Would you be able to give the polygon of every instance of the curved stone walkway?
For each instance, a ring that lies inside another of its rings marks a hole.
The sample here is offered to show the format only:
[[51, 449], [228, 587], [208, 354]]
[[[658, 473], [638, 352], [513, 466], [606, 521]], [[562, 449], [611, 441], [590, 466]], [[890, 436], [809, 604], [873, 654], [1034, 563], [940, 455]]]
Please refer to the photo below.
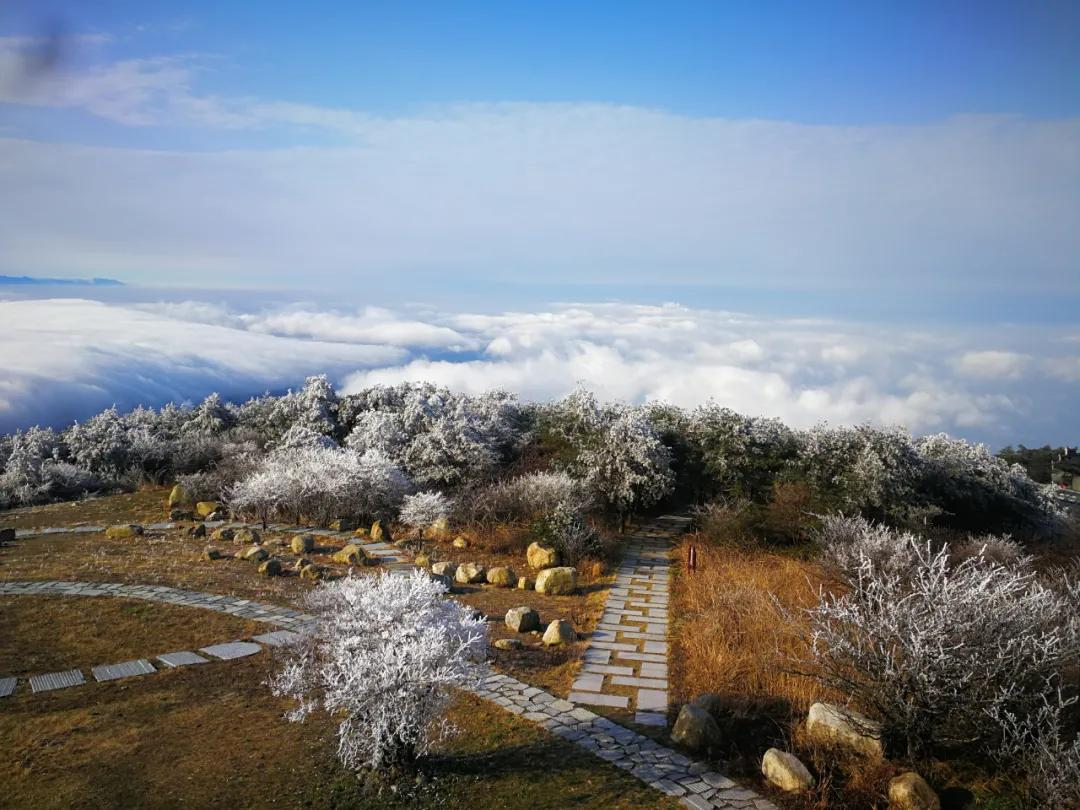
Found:
[[[679, 797], [684, 805], [695, 810], [776, 810], [775, 805], [755, 792], [741, 787], [703, 763], [696, 762], [646, 737], [583, 708], [506, 675], [489, 671], [475, 693], [513, 713], [542, 726], [554, 734], [627, 771], [643, 782], [672, 797]], [[300, 632], [311, 628], [315, 620], [313, 616], [288, 608], [232, 597], [160, 586], [51, 581], [47, 582], [0, 582], [0, 595], [116, 596], [212, 610], [258, 621]], [[77, 683], [83, 683], [80, 671]]]

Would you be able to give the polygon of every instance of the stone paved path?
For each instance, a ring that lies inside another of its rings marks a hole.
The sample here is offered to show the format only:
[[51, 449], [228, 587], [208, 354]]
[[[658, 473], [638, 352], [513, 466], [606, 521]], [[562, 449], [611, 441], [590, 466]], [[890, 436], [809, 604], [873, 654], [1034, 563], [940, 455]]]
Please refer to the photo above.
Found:
[[[739, 787], [731, 780], [700, 762], [696, 762], [648, 738], [575, 704], [508, 676], [490, 671], [475, 691], [479, 695], [630, 773], [640, 780], [696, 810], [777, 810], [775, 805], [752, 790]], [[0, 595], [21, 594], [41, 594], [83, 596], [115, 596], [202, 608], [239, 616], [301, 632], [310, 627], [314, 617], [292, 609], [231, 597], [158, 586], [54, 581], [50, 582], [0, 582]], [[204, 663], [190, 653], [173, 653], [171, 666]], [[77, 669], [67, 673], [52, 673], [50, 679], [62, 674], [80, 685], [83, 677]], [[668, 523], [667, 537], [676, 525]], [[169, 664], [162, 655], [158, 660]], [[277, 633], [275, 641], [284, 640]]]
[[[689, 517], [663, 516], [650, 522], [628, 538], [623, 558], [618, 568], [614, 587], [610, 590], [600, 622], [592, 635], [579, 676], [573, 684], [569, 699], [577, 703], [635, 709], [635, 722], [646, 725], [666, 726], [667, 722], [668, 696], [668, 614], [670, 554], [673, 542], [689, 525]], [[633, 689], [633, 699], [620, 692]]]

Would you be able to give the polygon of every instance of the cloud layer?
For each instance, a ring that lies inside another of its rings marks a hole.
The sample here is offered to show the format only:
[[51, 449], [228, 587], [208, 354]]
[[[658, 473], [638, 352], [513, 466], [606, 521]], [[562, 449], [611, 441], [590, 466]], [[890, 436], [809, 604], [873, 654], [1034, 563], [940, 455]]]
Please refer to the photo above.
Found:
[[399, 312], [371, 308], [326, 310], [298, 307], [249, 309], [216, 301], [148, 302], [119, 306], [78, 299], [0, 302], [0, 380], [0, 430], [82, 418], [114, 403], [122, 407], [197, 399], [216, 389], [233, 398], [300, 384], [307, 374], [327, 372], [344, 393], [376, 384], [425, 379], [472, 393], [502, 387], [533, 401], [560, 397], [581, 381], [604, 398], [639, 402], [659, 399], [690, 407], [711, 399], [747, 414], [778, 416], [793, 425], [871, 423], [901, 423], [919, 433], [944, 430], [995, 444], [1076, 441], [1066, 434], [1076, 373], [1077, 330], [987, 331], [916, 330], [819, 320], [770, 319], [675, 305], [559, 305], [536, 311], [495, 313]]

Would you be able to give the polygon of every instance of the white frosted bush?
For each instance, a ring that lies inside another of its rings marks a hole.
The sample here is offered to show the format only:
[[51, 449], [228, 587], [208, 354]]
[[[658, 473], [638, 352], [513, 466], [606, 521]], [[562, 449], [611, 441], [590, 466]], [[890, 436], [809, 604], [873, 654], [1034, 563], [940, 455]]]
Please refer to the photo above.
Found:
[[270, 684], [275, 694], [295, 698], [299, 704], [287, 717], [301, 721], [318, 708], [341, 720], [338, 733], [338, 756], [345, 766], [378, 768], [405, 762], [426, 752], [432, 743], [450, 730], [444, 715], [452, 690], [476, 684], [487, 649], [487, 626], [466, 606], [444, 597], [445, 587], [418, 570], [407, 576], [349, 577], [319, 586], [305, 598], [306, 609], [317, 617], [317, 629], [288, 650], [286, 663]]
[[582, 514], [592, 507], [592, 493], [586, 484], [564, 471], [543, 471], [529, 473], [471, 490], [459, 499], [458, 510], [466, 522], [489, 524], [497, 523], [526, 524], [559, 508], [565, 508]]
[[449, 515], [452, 505], [450, 501], [443, 493], [431, 491], [425, 491], [406, 496], [403, 500], [399, 516], [400, 520], [406, 524], [422, 530], [445, 518]]
[[1080, 657], [1080, 620], [1064, 595], [1040, 583], [1029, 570], [997, 564], [977, 555], [951, 566], [947, 547], [937, 552], [909, 538], [913, 563], [901, 574], [865, 555], [842, 595], [821, 594], [819, 605], [809, 611], [811, 622], [810, 639], [818, 677], [830, 687], [850, 695], [861, 708], [882, 721], [888, 734], [906, 744], [909, 757], [933, 750], [937, 745], [984, 744], [994, 735], [993, 713], [1010, 711], [1020, 716], [1040, 702], [1046, 685]]
[[846, 581], [856, 581], [862, 573], [867, 562], [876, 573], [901, 575], [919, 560], [916, 550], [921, 546], [918, 538], [910, 532], [899, 531], [880, 523], [876, 523], [861, 516], [849, 516], [833, 514], [822, 516], [817, 536], [825, 564]]

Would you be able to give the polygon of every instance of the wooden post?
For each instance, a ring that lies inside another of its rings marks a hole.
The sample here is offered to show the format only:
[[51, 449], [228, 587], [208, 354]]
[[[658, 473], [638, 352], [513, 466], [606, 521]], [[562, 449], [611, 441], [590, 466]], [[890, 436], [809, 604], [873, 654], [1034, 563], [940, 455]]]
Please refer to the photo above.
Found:
[[688, 545], [687, 556], [688, 570], [692, 571], [696, 571], [696, 547], [693, 545]]

